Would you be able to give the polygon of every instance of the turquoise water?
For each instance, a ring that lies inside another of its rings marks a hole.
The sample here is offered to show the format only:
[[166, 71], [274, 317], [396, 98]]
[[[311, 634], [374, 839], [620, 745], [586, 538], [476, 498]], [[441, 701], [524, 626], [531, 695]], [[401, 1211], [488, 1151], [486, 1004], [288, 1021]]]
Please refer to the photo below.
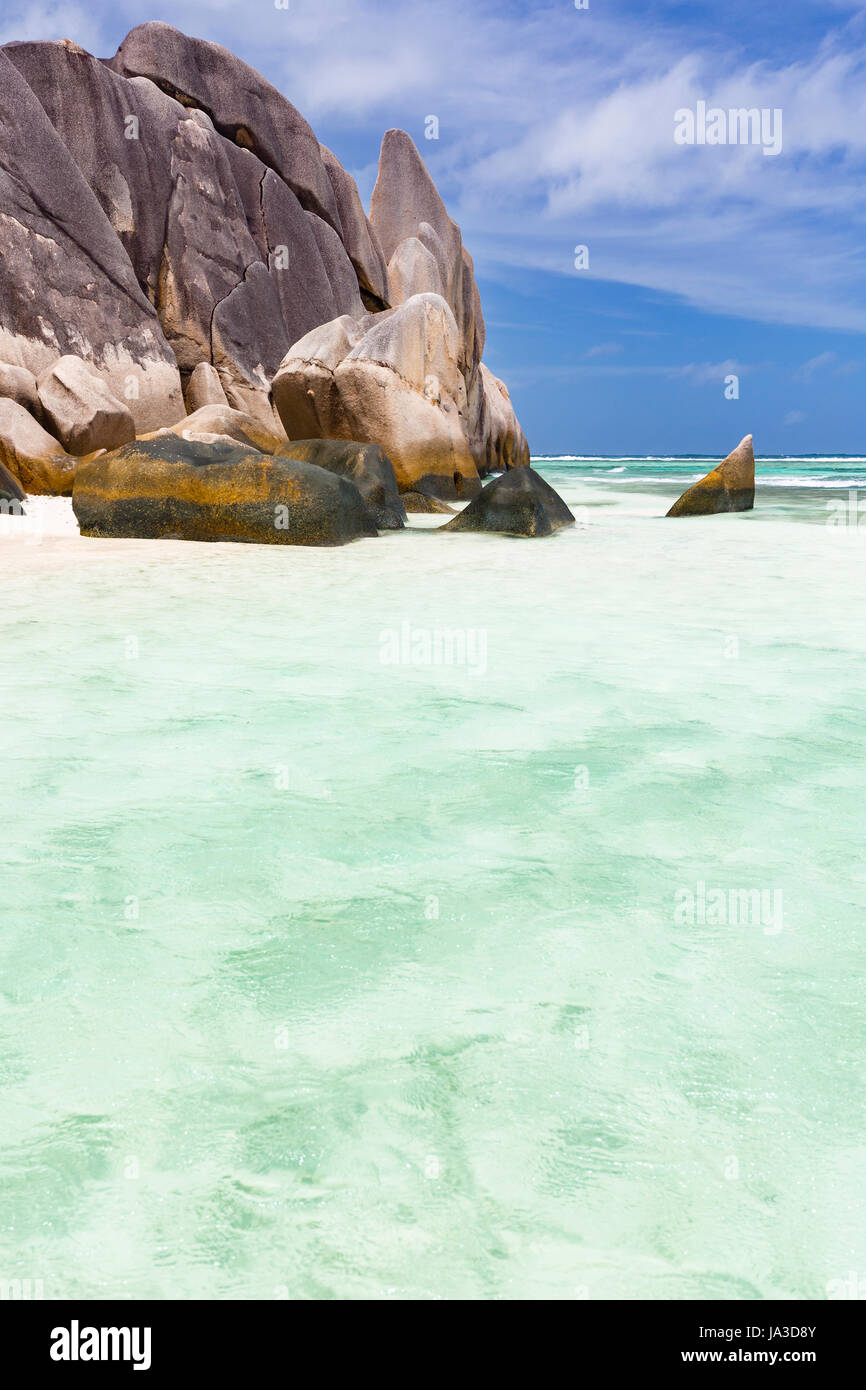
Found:
[[413, 529], [335, 551], [81, 540], [62, 501], [32, 504], [30, 519], [2, 518], [3, 893], [0, 908], [0, 1278], [40, 1281], [45, 1298], [825, 1298], [834, 1281], [866, 1276], [863, 975], [866, 628], [863, 618], [866, 462], [776, 461], [763, 465], [754, 514], [668, 523], [660, 514], [707, 465], [688, 460], [540, 462], [577, 513], [579, 526], [545, 542], [428, 533], [441, 518], [413, 518]]

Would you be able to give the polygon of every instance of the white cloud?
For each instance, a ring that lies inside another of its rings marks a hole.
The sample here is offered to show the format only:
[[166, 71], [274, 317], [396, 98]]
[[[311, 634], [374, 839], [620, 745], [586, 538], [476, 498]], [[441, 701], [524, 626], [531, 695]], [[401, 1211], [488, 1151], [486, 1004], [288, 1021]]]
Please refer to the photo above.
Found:
[[623, 352], [623, 348], [622, 344], [615, 342], [605, 342], [592, 347], [583, 354], [585, 359], [591, 359], [601, 357], [616, 355]]
[[[591, 275], [669, 293], [713, 312], [855, 332], [866, 330], [866, 299], [862, 292], [866, 235], [866, 53], [860, 0], [817, 8], [829, 35], [806, 56], [787, 61], [776, 46], [765, 63], [745, 62], [740, 47], [694, 42], [694, 26], [649, 24], [646, 13], [579, 12], [562, 0], [522, 11], [490, 0], [433, 0], [410, 6], [399, 0], [292, 0], [288, 11], [221, 0], [154, 0], [148, 14], [226, 44], [269, 75], [341, 155], [339, 132], [351, 130], [362, 192], [368, 196], [375, 175], [372, 163], [383, 128], [400, 123], [414, 134], [483, 273], [544, 268], [573, 276], [573, 246], [590, 245]], [[673, 140], [674, 112], [701, 99], [723, 108], [753, 106], [783, 110], [785, 148], [778, 158], [766, 159], [756, 147], [680, 147]], [[66, 35], [99, 50], [99, 0], [94, 4], [31, 5], [6, 20], [5, 38]], [[103, 31], [143, 19], [141, 0], [119, 0], [104, 9]], [[440, 120], [440, 140], [423, 140], [424, 119], [434, 113]]]
[[796, 379], [805, 382], [811, 381], [818, 372], [834, 365], [838, 359], [837, 354], [832, 351], [825, 351], [806, 362], [795, 374]]
[[5, 6], [0, 25], [0, 44], [30, 40], [68, 38], [91, 51], [98, 49], [102, 40], [100, 25], [90, 7], [59, 0], [58, 4], [50, 1], [42, 4], [33, 3], [15, 6]]
[[[566, 6], [545, 7], [520, 17], [500, 6], [439, 0], [422, 8], [362, 0], [307, 14], [295, 37], [286, 89], [307, 114], [326, 119], [347, 113], [385, 125], [408, 120], [417, 137], [427, 113], [440, 115], [442, 139], [421, 146], [483, 270], [495, 273], [496, 264], [573, 273], [573, 245], [590, 245], [592, 275], [658, 289], [715, 312], [855, 331], [866, 329], [861, 246], [866, 222], [866, 48], [853, 30], [842, 41], [831, 35], [805, 60], [743, 64], [737, 51], [690, 49], [686, 30], [648, 30], [645, 20], [593, 12], [592, 20]], [[757, 147], [679, 147], [673, 141], [674, 112], [701, 99], [722, 107], [780, 108], [783, 112], [784, 152], [771, 161]], [[353, 62], [334, 62], [333, 48], [350, 42]]]

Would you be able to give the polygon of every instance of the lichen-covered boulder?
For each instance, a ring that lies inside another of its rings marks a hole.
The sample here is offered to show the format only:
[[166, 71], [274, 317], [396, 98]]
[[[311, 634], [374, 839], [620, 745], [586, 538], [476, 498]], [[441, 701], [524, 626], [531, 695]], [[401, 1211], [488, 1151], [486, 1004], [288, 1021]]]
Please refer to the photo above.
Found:
[[510, 470], [485, 486], [480, 494], [456, 518], [441, 529], [449, 531], [492, 532], [524, 537], [546, 537], [563, 528], [574, 524], [575, 518], [565, 503], [551, 486], [536, 472], [528, 467], [519, 467]]
[[48, 495], [69, 495], [72, 491], [77, 460], [67, 454], [60, 443], [42, 427], [24, 407], [10, 399], [0, 399], [0, 464], [20, 485], [26, 493]]
[[408, 513], [425, 514], [446, 514], [453, 515], [455, 509], [445, 502], [438, 498], [414, 491], [409, 491], [401, 494], [401, 499]]
[[401, 529], [407, 520], [406, 509], [399, 492], [392, 463], [379, 445], [347, 441], [312, 439], [308, 440], [294, 440], [279, 447], [277, 451], [279, 455], [308, 462], [351, 480], [359, 490], [380, 529]]
[[338, 545], [366, 536], [377, 536], [377, 527], [354, 484], [306, 462], [272, 457], [233, 443], [209, 444], [166, 436], [134, 443], [79, 468], [72, 503], [83, 536], [322, 546]]
[[755, 462], [752, 436], [748, 435], [724, 461], [685, 492], [668, 512], [668, 517], [696, 516], [753, 510], [755, 495]]

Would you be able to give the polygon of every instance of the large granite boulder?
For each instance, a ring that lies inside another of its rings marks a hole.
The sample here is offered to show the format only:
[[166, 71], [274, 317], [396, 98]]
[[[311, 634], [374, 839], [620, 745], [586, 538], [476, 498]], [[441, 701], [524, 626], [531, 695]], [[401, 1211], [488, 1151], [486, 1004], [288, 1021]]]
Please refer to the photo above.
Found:
[[413, 141], [404, 131], [392, 129], [385, 133], [381, 147], [377, 181], [372, 195], [370, 221], [389, 263], [393, 304], [402, 302], [416, 294], [431, 291], [442, 294], [451, 309], [459, 331], [459, 366], [464, 376], [468, 397], [484, 351], [485, 327], [472, 259], [464, 246], [460, 229], [451, 217]]
[[114, 397], [105, 382], [81, 359], [73, 355], [64, 355], [38, 378], [38, 393], [43, 419], [70, 455], [83, 456], [100, 449], [114, 449], [132, 441], [136, 436], [135, 422], [128, 408]]
[[188, 414], [192, 415], [200, 408], [210, 406], [228, 407], [228, 400], [219, 375], [210, 362], [200, 361], [191, 372], [185, 391], [185, 401]]
[[40, 411], [36, 378], [32, 373], [22, 367], [0, 362], [0, 397], [13, 400], [38, 418]]
[[160, 271], [167, 228], [166, 212], [172, 192], [171, 145], [188, 112], [148, 81], [128, 81], [112, 72], [106, 64], [69, 41], [36, 41], [10, 44], [3, 50], [39, 101], [58, 138], [95, 197], [134, 273], [134, 278], [154, 309], [158, 304]]
[[479, 475], [465, 434], [466, 387], [458, 363], [460, 334], [449, 306], [441, 296], [426, 294], [415, 296], [399, 308], [357, 323], [347, 316], [309, 335], [290, 350], [272, 384], [274, 401], [289, 438], [318, 437], [379, 443], [392, 461], [400, 490], [420, 490], [446, 498], [473, 497], [480, 489]]
[[24, 407], [9, 399], [0, 399], [0, 465], [15, 478], [26, 493], [49, 495], [69, 495], [72, 491], [77, 460], [66, 453], [60, 443], [40, 425]]
[[[231, 148], [213, 129], [208, 118], [197, 111], [181, 121], [169, 150], [173, 187], [166, 214], [166, 237], [160, 273], [159, 314], [183, 372], [192, 371], [200, 362], [209, 360], [218, 372], [229, 403], [274, 425], [269, 382], [290, 343], [313, 327], [343, 313], [363, 313], [356, 275], [336, 231], [318, 216], [304, 210], [293, 191], [247, 151], [229, 152]], [[261, 245], [250, 230], [250, 200], [261, 226]]]
[[[36, 95], [14, 61], [19, 46], [0, 49], [0, 200], [3, 254], [0, 269], [0, 360], [23, 367], [37, 377], [60, 357], [70, 353], [85, 358], [104, 380], [114, 396], [128, 403], [139, 429], [156, 428], [177, 418], [184, 410], [177, 361], [166, 343], [156, 311], [141, 288], [119, 236]], [[72, 112], [81, 98], [75, 86], [66, 79], [57, 88], [56, 99]], [[50, 46], [81, 53], [73, 45]]]
[[263, 453], [274, 454], [285, 441], [282, 433], [278, 434], [256, 417], [228, 406], [208, 405], [183, 418], [167, 430], [159, 432], [162, 436], [169, 432], [188, 439], [203, 435], [219, 435], [228, 437], [238, 443], [250, 446]]
[[530, 466], [530, 448], [516, 416], [507, 387], [482, 362], [473, 384], [469, 413], [473, 431], [470, 443], [482, 475], [517, 467]]
[[131, 444], [82, 466], [77, 473], [72, 504], [83, 536], [330, 546], [377, 534], [376, 525], [356, 487], [349, 481], [305, 462], [268, 456], [232, 442], [209, 444], [167, 436]]
[[380, 529], [400, 529], [406, 524], [407, 513], [399, 492], [393, 465], [379, 445], [354, 442], [316, 439], [306, 440], [294, 440], [279, 447], [277, 451], [279, 455], [308, 462], [351, 480], [358, 489]]
[[506, 388], [483, 367], [484, 323], [472, 261], [413, 142], [404, 132], [391, 130], [384, 136], [369, 222], [387, 260], [392, 312], [360, 317], [349, 312], [296, 342], [286, 355], [273, 382], [273, 398], [289, 437], [301, 434], [378, 442], [393, 461], [401, 490], [416, 488], [448, 498], [474, 496], [485, 473], [529, 463], [529, 448], [517, 422]]
[[422, 293], [433, 293], [442, 296], [444, 291], [442, 275], [436, 258], [418, 237], [412, 236], [403, 240], [395, 250], [388, 267], [389, 280], [395, 303], [402, 304], [415, 295]]
[[[293, 192], [269, 170], [263, 170], [260, 193], [263, 221], [271, 247], [266, 262], [252, 259], [232, 290], [217, 300], [210, 323], [210, 358], [221, 374], [230, 404], [266, 419], [271, 414], [270, 383], [289, 346], [317, 326], [345, 314], [358, 315], [364, 312], [354, 271], [338, 238], [321, 219], [304, 211]], [[188, 242], [178, 264], [189, 260], [190, 248]], [[178, 271], [179, 281], [186, 273]]]
[[750, 510], [754, 508], [755, 490], [755, 461], [753, 449], [753, 438], [750, 434], [744, 438], [733, 452], [719, 465], [682, 495], [666, 515], [673, 517], [706, 515]]
[[371, 202], [370, 221], [389, 266], [401, 244], [405, 239], [418, 239], [422, 223], [431, 230], [439, 250], [442, 291], [462, 332], [466, 299], [463, 282], [466, 270], [460, 229], [450, 217], [431, 177], [414, 143], [404, 131], [392, 129], [385, 133], [381, 146], [378, 175]]
[[565, 503], [548, 483], [530, 467], [517, 467], [503, 474], [485, 486], [479, 496], [442, 529], [446, 531], [492, 532], [524, 537], [546, 537], [563, 528], [575, 524], [575, 518]]

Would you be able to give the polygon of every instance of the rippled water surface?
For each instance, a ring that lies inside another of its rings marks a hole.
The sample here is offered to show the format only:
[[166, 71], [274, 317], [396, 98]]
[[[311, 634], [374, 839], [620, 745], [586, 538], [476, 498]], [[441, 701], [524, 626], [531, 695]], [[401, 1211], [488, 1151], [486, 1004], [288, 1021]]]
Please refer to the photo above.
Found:
[[3, 890], [0, 906], [0, 1279], [41, 1279], [46, 1297], [373, 1298], [825, 1298], [828, 1281], [866, 1275], [864, 1160], [864, 836], [866, 464], [856, 460], [773, 461], [763, 466], [753, 514], [666, 522], [666, 508], [709, 464], [685, 460], [540, 462], [577, 514], [579, 526], [546, 542], [430, 533], [440, 518], [414, 518], [411, 530], [333, 551], [79, 539], [65, 502], [34, 503], [29, 518], [1, 518]]

